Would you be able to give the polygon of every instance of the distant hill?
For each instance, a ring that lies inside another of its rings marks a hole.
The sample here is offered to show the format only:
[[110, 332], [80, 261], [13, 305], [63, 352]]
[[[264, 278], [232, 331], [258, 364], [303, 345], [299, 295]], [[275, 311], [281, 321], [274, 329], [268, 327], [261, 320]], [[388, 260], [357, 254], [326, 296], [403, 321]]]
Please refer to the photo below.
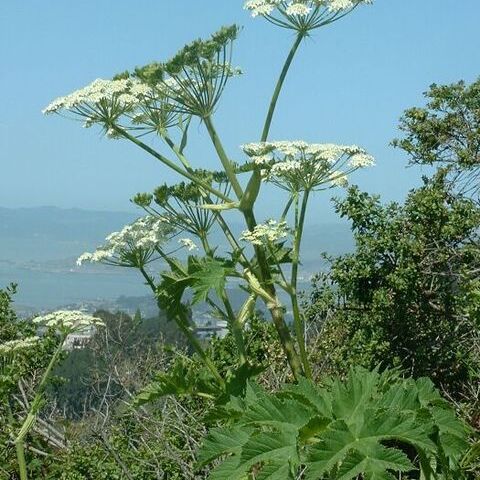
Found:
[[77, 255], [85, 250], [93, 247], [102, 242], [105, 236], [135, 219], [137, 214], [126, 212], [95, 211], [76, 209], [63, 209], [55, 207], [21, 208], [12, 209], [0, 207], [0, 260], [21, 261], [32, 260], [36, 261], [55, 260]]
[[[118, 230], [138, 217], [141, 213], [97, 211], [51, 207], [9, 209], [0, 207], [0, 288], [12, 281], [19, 283], [19, 293], [16, 298], [19, 305], [35, 309], [52, 308], [89, 301], [116, 300], [120, 295], [138, 297], [149, 293], [138, 273], [128, 269], [99, 266], [75, 267], [75, 261], [81, 253], [95, 249], [109, 233]], [[304, 237], [302, 275], [304, 279], [324, 268], [320, 254], [325, 251], [334, 256], [351, 250], [353, 243], [349, 226], [344, 223], [327, 223], [307, 226]], [[239, 224], [232, 226], [236, 236], [243, 228]], [[220, 240], [220, 233], [213, 235], [213, 244]]]

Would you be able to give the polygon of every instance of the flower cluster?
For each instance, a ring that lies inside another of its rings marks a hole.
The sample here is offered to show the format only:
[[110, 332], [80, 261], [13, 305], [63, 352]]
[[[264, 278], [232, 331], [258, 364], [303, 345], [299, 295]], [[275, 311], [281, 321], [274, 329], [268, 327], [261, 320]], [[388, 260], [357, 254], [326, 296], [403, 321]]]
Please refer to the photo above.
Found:
[[84, 262], [101, 263], [116, 265], [138, 267], [143, 266], [151, 260], [156, 249], [169, 240], [174, 233], [174, 229], [166, 218], [149, 215], [140, 218], [131, 224], [124, 227], [121, 231], [112, 233], [106, 238], [106, 242], [93, 253], [86, 252], [79, 257], [76, 265], [81, 266]]
[[41, 316], [39, 316], [33, 319], [33, 323], [50, 328], [53, 328], [68, 333], [75, 331], [82, 330], [91, 327], [103, 326], [104, 324], [101, 320], [78, 310], [60, 310]]
[[251, 143], [242, 146], [243, 151], [249, 156], [252, 163], [262, 169], [262, 174], [265, 180], [289, 191], [296, 192], [334, 186], [343, 186], [349, 174], [358, 169], [375, 165], [373, 157], [367, 154], [365, 150], [355, 145], [311, 144], [301, 141], [280, 141], [276, 142]]
[[23, 339], [10, 340], [0, 345], [0, 354], [9, 354], [14, 353], [21, 350], [26, 350], [31, 348], [38, 344], [40, 338], [36, 336], [30, 336], [32, 337], [27, 337]]
[[[108, 107], [117, 106], [124, 110], [132, 107], [139, 103], [147, 96], [151, 95], [151, 88], [145, 84], [136, 79], [123, 79], [111, 80], [97, 79], [90, 84], [66, 96], [60, 97], [51, 102], [42, 112], [45, 114], [51, 114], [66, 110], [72, 111], [88, 117], [91, 113], [93, 117], [89, 124], [93, 122], [98, 111], [99, 107]], [[87, 127], [89, 121], [87, 118]]]
[[251, 12], [252, 17], [262, 16], [272, 23], [279, 26], [300, 31], [304, 33], [311, 30], [333, 22], [341, 18], [351, 11], [357, 6], [361, 4], [371, 4], [374, 0], [247, 0], [244, 5], [245, 9]]
[[182, 245], [181, 246], [186, 248], [189, 251], [198, 250], [198, 247], [191, 239], [187, 238], [182, 238], [178, 240], [178, 243]]
[[271, 243], [283, 238], [286, 238], [289, 232], [289, 229], [285, 221], [279, 222], [273, 220], [269, 220], [263, 224], [257, 224], [252, 231], [248, 230], [242, 232], [240, 239], [251, 243], [251, 244], [260, 246], [270, 242]]

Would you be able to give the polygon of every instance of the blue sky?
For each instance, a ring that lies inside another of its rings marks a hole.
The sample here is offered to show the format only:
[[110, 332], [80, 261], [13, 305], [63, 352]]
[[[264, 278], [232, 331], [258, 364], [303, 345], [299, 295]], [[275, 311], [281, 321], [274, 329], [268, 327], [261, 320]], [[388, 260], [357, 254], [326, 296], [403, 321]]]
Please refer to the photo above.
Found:
[[[216, 117], [217, 128], [232, 156], [240, 158], [239, 144], [257, 140], [274, 81], [293, 40], [292, 34], [269, 24], [262, 19], [252, 19], [242, 8], [243, 0], [98, 0], [66, 1], [2, 0], [0, 8], [0, 34], [2, 110], [0, 121], [0, 207], [49, 205], [114, 210], [129, 210], [129, 200], [137, 191], [148, 191], [164, 181], [175, 181], [175, 177], [154, 160], [126, 143], [106, 139], [93, 129], [83, 129], [75, 122], [59, 117], [43, 117], [40, 111], [52, 99], [81, 87], [98, 77], [108, 78], [118, 72], [152, 61], [167, 59], [186, 42], [215, 31], [220, 25], [238, 23], [244, 27], [235, 49], [234, 61], [246, 74], [229, 83]], [[422, 103], [422, 94], [432, 82], [472, 81], [480, 74], [478, 25], [480, 0], [375, 0], [373, 6], [360, 8], [350, 16], [316, 33], [304, 43], [289, 75], [271, 132], [271, 139], [302, 139], [314, 142], [354, 143], [364, 146], [376, 157], [378, 166], [355, 176], [353, 181], [368, 191], [380, 193], [387, 200], [402, 200], [409, 188], [418, 183], [420, 171], [406, 168], [405, 156], [387, 145], [397, 134], [398, 119], [405, 108]], [[217, 163], [200, 124], [195, 123], [189, 155], [198, 167], [215, 168]], [[317, 198], [312, 215], [330, 217], [327, 193]], [[267, 191], [260, 207], [265, 216], [276, 210], [276, 194]]]

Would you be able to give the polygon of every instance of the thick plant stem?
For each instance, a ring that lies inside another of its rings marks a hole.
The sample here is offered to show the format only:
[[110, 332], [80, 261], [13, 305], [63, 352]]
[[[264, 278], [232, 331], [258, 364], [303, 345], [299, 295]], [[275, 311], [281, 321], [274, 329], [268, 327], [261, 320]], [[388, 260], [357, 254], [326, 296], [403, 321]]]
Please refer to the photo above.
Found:
[[28, 480], [27, 468], [25, 456], [24, 445], [24, 443], [25, 442], [21, 441], [17, 443], [16, 442], [15, 446], [18, 464], [20, 480]]
[[298, 198], [295, 199], [295, 236], [293, 250], [293, 254], [291, 276], [291, 300], [293, 312], [294, 326], [300, 353], [305, 374], [308, 378], [312, 378], [312, 373], [306, 350], [306, 345], [304, 329], [304, 321], [299, 307], [297, 295], [298, 272], [300, 259], [300, 250], [304, 227], [306, 211], [310, 193], [308, 190], [304, 192], [300, 213], [298, 210]]
[[270, 103], [261, 138], [261, 142], [265, 142], [268, 138], [269, 133], [273, 117], [279, 96], [281, 92], [284, 82], [297, 50], [306, 34], [299, 32], [293, 45], [288, 55], [278, 80]]
[[[306, 34], [303, 32], [299, 32], [293, 45], [288, 55], [281, 72], [271, 99], [261, 138], [261, 142], [266, 142], [268, 138], [272, 121], [280, 94], [288, 72], [292, 63], [294, 57], [303, 39]], [[249, 202], [253, 205], [259, 193], [259, 188], [251, 193], [249, 188], [246, 189], [250, 192]], [[248, 185], [254, 184], [256, 179], [261, 174], [256, 170], [252, 175]], [[289, 204], [281, 217], [284, 218], [288, 212]]]
[[[295, 379], [299, 380], [304, 374], [301, 361], [295, 348], [294, 342], [286, 323], [283, 309], [278, 301], [278, 305], [267, 305], [270, 312], [281, 343]], [[261, 280], [265, 289], [271, 297], [277, 299], [277, 294], [271, 278], [271, 273], [266, 259], [265, 252], [261, 247], [255, 245], [255, 250], [258, 262], [260, 268]], [[248, 227], [251, 231], [256, 227], [256, 221], [252, 211], [244, 211], [243, 213]]]
[[36, 390], [36, 393], [26, 417], [14, 442], [15, 444], [16, 452], [19, 468], [20, 480], [27, 480], [27, 470], [24, 449], [24, 440], [26, 436], [33, 427], [36, 421], [37, 415], [41, 405], [42, 398], [47, 382], [56, 363], [63, 349], [63, 345], [66, 335], [64, 334], [45, 371]]
[[[199, 341], [192, 330], [185, 315], [178, 313], [174, 318], [177, 325], [196, 352], [202, 359], [209, 370], [221, 386], [224, 386], [225, 382], [215, 366], [211, 360], [206, 354]], [[155, 284], [150, 276], [143, 267], [138, 267], [155, 296], [157, 291]]]
[[[294, 376], [298, 380], [304, 375], [302, 365], [295, 347], [294, 341], [286, 324], [283, 310], [279, 301], [274, 305], [268, 305], [269, 309], [281, 343]], [[204, 119], [212, 141], [217, 153], [239, 199], [241, 200], [243, 195], [243, 191], [240, 186], [232, 165], [214, 128], [210, 116]], [[258, 276], [265, 289], [272, 298], [278, 299], [265, 253], [265, 250], [259, 246], [255, 246], [255, 251], [259, 267]], [[257, 224], [252, 207], [240, 209], [251, 232]]]
[[218, 371], [218, 370], [214, 364], [205, 352], [200, 343], [189, 324], [188, 320], [184, 314], [179, 313], [175, 317], [175, 321], [178, 326], [187, 338], [197, 353], [202, 359], [207, 367], [215, 378], [221, 387], [225, 386], [224, 380]]
[[243, 191], [238, 180], [232, 163], [228, 157], [226, 153], [215, 129], [212, 120], [210, 116], [203, 118], [210, 137], [220, 160], [234, 191], [239, 201], [243, 195]]
[[239, 361], [240, 365], [246, 364], [246, 352], [245, 343], [243, 335], [243, 330], [241, 325], [237, 317], [234, 312], [230, 302], [224, 289], [222, 293], [221, 297], [227, 311], [228, 316], [232, 334], [234, 338], [238, 351]]

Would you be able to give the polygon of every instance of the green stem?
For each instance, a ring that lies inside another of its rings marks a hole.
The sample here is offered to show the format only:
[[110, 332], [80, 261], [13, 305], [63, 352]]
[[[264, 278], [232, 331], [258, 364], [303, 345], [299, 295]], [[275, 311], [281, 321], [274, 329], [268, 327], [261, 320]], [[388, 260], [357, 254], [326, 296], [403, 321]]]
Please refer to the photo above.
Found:
[[[283, 348], [295, 379], [298, 380], [303, 376], [303, 370], [301, 362], [296, 351], [293, 339], [286, 323], [283, 309], [280, 305], [279, 301], [274, 305], [267, 305], [269, 310]], [[261, 277], [259, 279], [268, 293], [273, 298], [278, 299], [275, 287], [273, 284], [270, 270], [266, 258], [264, 249], [259, 246], [255, 246], [255, 251], [260, 270]], [[256, 221], [252, 210], [243, 212], [248, 228], [252, 231], [256, 225]]]
[[292, 305], [295, 331], [299, 347], [299, 351], [305, 373], [308, 379], [313, 377], [306, 350], [306, 345], [304, 329], [304, 320], [299, 307], [297, 295], [298, 273], [300, 258], [300, 250], [304, 227], [306, 212], [310, 191], [306, 190], [303, 196], [301, 208], [299, 214], [298, 207], [298, 193], [295, 202], [295, 235], [292, 259], [291, 282], [291, 294], [290, 294]]
[[237, 178], [234, 168], [233, 164], [228, 157], [213, 124], [211, 116], [206, 116], [204, 120], [206, 127], [216, 151], [226, 173], [229, 180], [238, 199], [241, 200], [243, 195], [243, 191]]
[[[299, 380], [303, 373], [302, 364], [296, 351], [294, 342], [287, 325], [285, 321], [284, 313], [279, 301], [272, 305], [268, 305], [269, 310], [294, 377]], [[241, 202], [243, 195], [243, 191], [240, 186], [234, 170], [232, 162], [230, 161], [216, 132], [212, 122], [211, 117], [206, 117], [204, 120], [214, 146], [227, 175], [238, 198]], [[258, 275], [260, 282], [271, 297], [278, 300], [264, 248], [255, 245], [255, 251], [259, 269]], [[240, 208], [249, 230], [253, 231], [257, 223], [252, 208]]]
[[36, 420], [36, 416], [40, 408], [42, 398], [47, 382], [54, 367], [63, 349], [63, 344], [67, 334], [63, 334], [60, 342], [46, 369], [36, 390], [35, 396], [31, 403], [29, 411], [15, 440], [15, 444], [22, 442], [34, 425]]
[[[281, 72], [275, 88], [273, 94], [263, 129], [261, 140], [263, 142], [267, 141], [273, 117], [280, 94], [288, 72], [292, 63], [294, 57], [306, 33], [304, 32], [298, 32], [296, 39], [288, 55]], [[261, 182], [259, 171], [254, 171], [250, 179], [247, 189], [250, 198], [248, 199], [252, 206], [253, 205], [259, 193], [260, 188], [249, 188], [251, 185], [254, 186], [256, 182]], [[284, 213], [284, 217], [288, 211], [288, 207]]]
[[[28, 480], [27, 467], [25, 456], [25, 449], [23, 441], [15, 442], [15, 446], [17, 461], [19, 472], [20, 480]], [[15, 421], [14, 417], [9, 403], [7, 399], [6, 405], [7, 403], [8, 421], [13, 428]]]
[[291, 196], [288, 201], [281, 216], [280, 221], [285, 221], [287, 215], [293, 202], [294, 198], [295, 197]]
[[281, 92], [285, 79], [297, 50], [301, 43], [306, 33], [299, 32], [293, 45], [288, 55], [278, 80], [272, 97], [262, 133], [261, 141], [265, 142], [268, 138], [269, 133], [273, 117], [279, 96]]
[[129, 140], [154, 157], [179, 174], [195, 183], [229, 204], [233, 201], [223, 193], [197, 178], [196, 176], [189, 172], [184, 170], [173, 162], [150, 147], [132, 135], [118, 127], [114, 126], [112, 128], [125, 138]]
[[[223, 304], [224, 304], [227, 314], [227, 318], [229, 322], [232, 334], [234, 338], [238, 350], [240, 366], [246, 363], [246, 351], [242, 327], [233, 309], [224, 287], [220, 296]], [[200, 237], [202, 242], [203, 247], [208, 257], [213, 257], [213, 252], [205, 235]]]
[[192, 171], [191, 165], [190, 164], [183, 153], [167, 135], [164, 135], [163, 137], [168, 146], [169, 146], [183, 165], [188, 172]]
[[234, 312], [224, 288], [221, 297], [227, 311], [231, 327], [232, 334], [234, 338], [238, 350], [239, 356], [239, 361], [240, 365], [246, 364], [246, 352], [245, 343], [243, 335], [243, 331], [242, 326]]
[[[207, 355], [201, 345], [184, 314], [178, 313], [174, 318], [177, 325], [182, 332], [186, 337], [194, 349], [204, 362], [207, 367], [223, 388], [225, 383], [216, 367]], [[139, 269], [142, 274], [156, 297], [157, 290], [152, 278], [148, 274], [143, 267], [139, 267]]]
[[27, 468], [25, 456], [24, 442], [23, 441], [19, 441], [19, 442], [15, 444], [16, 453], [18, 464], [19, 470], [20, 480], [28, 480]]

